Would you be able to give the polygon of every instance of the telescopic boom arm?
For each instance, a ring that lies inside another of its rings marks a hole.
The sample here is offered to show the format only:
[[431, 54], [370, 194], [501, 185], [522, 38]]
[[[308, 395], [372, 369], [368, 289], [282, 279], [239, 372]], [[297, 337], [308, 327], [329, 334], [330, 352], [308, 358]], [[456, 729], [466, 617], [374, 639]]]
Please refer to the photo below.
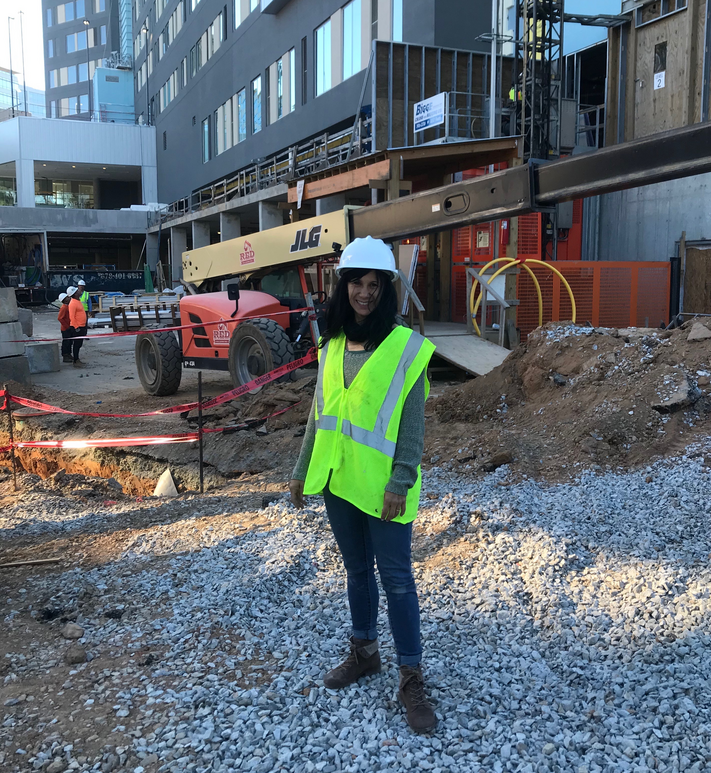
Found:
[[387, 240], [394, 240], [550, 209], [557, 203], [703, 173], [711, 171], [711, 123], [705, 123], [550, 162], [532, 160], [526, 165], [517, 167], [349, 212], [349, 232], [351, 238], [369, 235]]
[[532, 160], [528, 164], [367, 207], [347, 207], [340, 211], [293, 223], [183, 253], [183, 277], [197, 285], [284, 264], [311, 263], [333, 255], [338, 245], [342, 247], [352, 239], [369, 235], [389, 241], [552, 209], [557, 203], [694, 175], [711, 171], [711, 123], [707, 122], [642, 139], [550, 162]]

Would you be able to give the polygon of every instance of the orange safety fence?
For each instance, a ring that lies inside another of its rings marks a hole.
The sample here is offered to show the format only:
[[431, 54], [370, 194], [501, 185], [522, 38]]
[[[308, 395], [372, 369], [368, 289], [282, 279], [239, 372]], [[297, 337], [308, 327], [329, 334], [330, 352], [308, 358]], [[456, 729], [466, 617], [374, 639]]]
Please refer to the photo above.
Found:
[[[670, 282], [671, 271], [669, 262], [616, 261], [604, 262], [572, 261], [557, 261], [553, 264], [561, 272], [570, 285], [576, 301], [578, 324], [590, 323], [595, 326], [620, 327], [656, 327], [669, 322]], [[560, 279], [544, 267], [531, 265], [540, 284], [543, 298], [543, 322], [571, 319], [571, 303]], [[538, 325], [538, 300], [533, 282], [526, 272], [521, 271], [517, 278], [517, 324], [523, 341]]]

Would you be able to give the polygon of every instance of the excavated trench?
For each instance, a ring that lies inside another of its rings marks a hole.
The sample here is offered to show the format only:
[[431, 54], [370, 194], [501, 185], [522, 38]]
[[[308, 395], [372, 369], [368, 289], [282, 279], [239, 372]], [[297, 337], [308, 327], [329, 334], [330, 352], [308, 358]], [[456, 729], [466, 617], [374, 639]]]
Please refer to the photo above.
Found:
[[[93, 448], [81, 449], [19, 448], [15, 452], [19, 470], [47, 479], [60, 472], [94, 478], [113, 479], [121, 484], [124, 494], [135, 496], [152, 495], [159, 477], [169, 467], [179, 491], [196, 491], [199, 487], [199, 460], [197, 443], [129, 448]], [[204, 478], [206, 490], [213, 490], [241, 476], [273, 471], [286, 479], [300, 447], [302, 431], [292, 426], [286, 427], [278, 425], [257, 433], [254, 429], [229, 435], [206, 435], [204, 441]], [[15, 421], [15, 440], [33, 441], [54, 438], [70, 439], [75, 432], [60, 432], [56, 427], [25, 421]], [[0, 467], [11, 469], [11, 453], [0, 454]], [[0, 430], [0, 447], [9, 444], [9, 433]], [[80, 430], [83, 437], [90, 435], [85, 429]], [[57, 424], [55, 418], [47, 424]]]

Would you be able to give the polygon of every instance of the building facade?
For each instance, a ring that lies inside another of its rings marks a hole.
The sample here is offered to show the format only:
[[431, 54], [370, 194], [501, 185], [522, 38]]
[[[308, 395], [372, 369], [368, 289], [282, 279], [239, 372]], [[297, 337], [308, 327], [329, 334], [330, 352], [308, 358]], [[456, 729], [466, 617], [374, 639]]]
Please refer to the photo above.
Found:
[[171, 202], [200, 187], [313, 136], [349, 126], [360, 109], [368, 109], [373, 94], [364, 92], [364, 71], [370, 67], [373, 40], [395, 41], [486, 52], [491, 44], [479, 38], [491, 29], [491, 4], [485, 0], [275, 0], [165, 0], [134, 0], [133, 37], [136, 112], [139, 120], [156, 126], [160, 201]]
[[19, 114], [45, 117], [45, 92], [25, 85], [21, 74], [13, 70], [12, 75], [9, 69], [0, 67], [0, 120], [5, 120]]
[[81, 116], [89, 120], [96, 110], [92, 103], [90, 83], [96, 68], [102, 66], [103, 60], [113, 52], [120, 51], [121, 38], [119, 23], [119, 9], [122, 3], [109, 0], [70, 0], [58, 3], [54, 0], [42, 0], [46, 91], [46, 117], [61, 118]]

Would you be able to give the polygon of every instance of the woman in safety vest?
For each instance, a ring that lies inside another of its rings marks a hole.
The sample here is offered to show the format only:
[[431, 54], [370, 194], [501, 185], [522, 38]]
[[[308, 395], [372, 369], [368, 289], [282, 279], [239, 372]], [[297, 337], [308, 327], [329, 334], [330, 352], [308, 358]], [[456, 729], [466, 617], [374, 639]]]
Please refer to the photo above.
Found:
[[328, 305], [326, 328], [319, 345], [319, 366], [316, 390], [300, 456], [289, 485], [293, 504], [302, 508], [304, 494], [323, 494], [329, 521], [345, 565], [352, 626], [350, 653], [345, 661], [324, 676], [324, 686], [333, 689], [343, 688], [363, 677], [381, 672], [377, 633], [378, 589], [374, 571], [375, 560], [387, 596], [390, 623], [400, 668], [400, 695], [410, 727], [419, 732], [432, 731], [438, 722], [426, 697], [420, 664], [421, 654], [419, 605], [411, 564], [412, 523], [417, 514], [421, 484], [420, 464], [424, 441], [424, 403], [430, 388], [425, 371], [435, 347], [426, 338], [396, 323], [397, 297], [393, 282], [398, 276], [392, 251], [383, 241], [368, 237], [356, 239], [345, 248], [335, 273], [340, 278]]

